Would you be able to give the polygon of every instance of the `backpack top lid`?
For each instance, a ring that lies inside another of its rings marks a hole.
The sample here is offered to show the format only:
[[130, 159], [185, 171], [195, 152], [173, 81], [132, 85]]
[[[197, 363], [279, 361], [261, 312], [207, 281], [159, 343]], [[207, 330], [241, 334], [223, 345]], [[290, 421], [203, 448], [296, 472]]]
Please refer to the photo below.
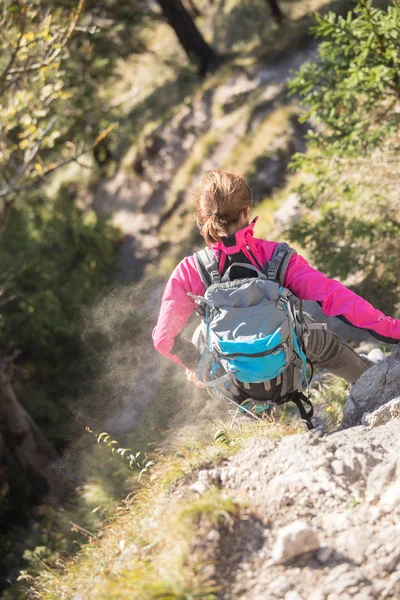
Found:
[[[258, 273], [261, 273], [251, 262], [233, 262], [228, 268], [223, 277], [219, 272], [218, 263], [211, 248], [208, 247], [194, 254], [197, 270], [206, 289], [216, 283], [221, 283], [223, 278], [226, 281], [234, 267], [241, 267], [250, 270], [254, 270]], [[275, 281], [283, 286], [288, 264], [292, 255], [297, 252], [285, 242], [280, 242], [276, 247], [270, 260], [265, 263], [261, 271], [268, 280]]]

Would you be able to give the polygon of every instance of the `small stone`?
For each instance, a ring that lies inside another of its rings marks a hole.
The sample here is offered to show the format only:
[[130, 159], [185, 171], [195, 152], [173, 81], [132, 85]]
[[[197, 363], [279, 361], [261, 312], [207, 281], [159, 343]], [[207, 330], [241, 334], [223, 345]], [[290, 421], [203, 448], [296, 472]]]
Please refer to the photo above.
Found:
[[221, 536], [219, 532], [215, 529], [211, 529], [209, 533], [207, 535], [207, 540], [211, 542], [217, 542], [219, 541]]
[[209, 471], [209, 478], [214, 484], [219, 486], [221, 483], [221, 470], [217, 468], [215, 468]]
[[304, 521], [298, 520], [282, 528], [278, 531], [277, 540], [273, 550], [272, 557], [275, 564], [282, 564], [296, 557], [320, 548], [317, 536], [313, 529]]
[[321, 589], [316, 589], [312, 591], [311, 592], [308, 596], [308, 600], [326, 600], [326, 596], [325, 592]]
[[396, 461], [393, 459], [375, 466], [368, 476], [365, 497], [366, 502], [371, 503], [377, 500], [380, 496], [384, 488], [392, 479], [396, 468]]
[[198, 480], [203, 482], [207, 482], [208, 481], [210, 476], [210, 472], [207, 470], [200, 470], [198, 474]]
[[204, 494], [207, 488], [205, 484], [201, 481], [198, 481], [189, 486], [189, 490], [197, 493], [200, 495]]
[[381, 497], [379, 504], [379, 506], [387, 512], [389, 512], [398, 506], [400, 502], [400, 479], [388, 487], [384, 494]]
[[[286, 593], [290, 590], [291, 584], [285, 575], [281, 575], [271, 582], [268, 588], [268, 592], [272, 595], [274, 595], [279, 598], [283, 598]], [[267, 595], [263, 597], [269, 597]]]
[[352, 596], [352, 600], [373, 600], [374, 598], [374, 596], [365, 588], [364, 588], [359, 592], [355, 594], [357, 595]]
[[349, 563], [345, 563], [332, 569], [327, 576], [325, 580], [326, 589], [327, 589], [334, 600], [338, 598], [343, 599], [348, 597], [347, 592], [350, 588], [357, 586], [364, 578], [361, 570], [352, 568]]
[[221, 482], [223, 485], [226, 484], [229, 478], [229, 471], [226, 469], [222, 469], [220, 472], [220, 478]]
[[377, 561], [382, 571], [387, 571], [385, 572], [390, 573], [394, 570], [400, 559], [400, 553], [399, 551], [395, 551], [395, 552], [388, 556], [383, 557]]
[[364, 413], [361, 420], [363, 425], [369, 426], [371, 428], [381, 426], [387, 423], [391, 420], [400, 417], [400, 397], [396, 397], [374, 411], [368, 413]]
[[285, 595], [284, 599], [287, 600], [304, 600], [303, 596], [302, 596], [295, 590], [289, 590]]
[[333, 549], [327, 546], [319, 548], [316, 554], [316, 559], [317, 559], [319, 563], [323, 564], [327, 562], [331, 557], [333, 553]]
[[343, 475], [344, 471], [344, 464], [342, 460], [337, 460], [337, 459], [332, 461], [331, 466], [332, 472], [336, 475]]

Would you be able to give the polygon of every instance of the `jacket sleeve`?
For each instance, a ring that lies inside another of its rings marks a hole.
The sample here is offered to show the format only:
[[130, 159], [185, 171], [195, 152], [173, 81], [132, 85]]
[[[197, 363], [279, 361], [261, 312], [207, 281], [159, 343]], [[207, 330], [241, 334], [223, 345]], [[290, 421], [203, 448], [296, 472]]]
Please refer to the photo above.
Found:
[[[193, 282], [198, 285], [193, 268], [188, 259], [184, 259], [174, 270], [167, 283], [162, 297], [160, 311], [156, 326], [153, 331], [153, 342], [155, 347], [162, 355], [183, 366], [194, 368], [200, 356], [195, 346], [178, 335], [185, 325], [195, 309], [195, 302], [187, 293], [193, 291]], [[200, 293], [196, 289], [193, 293]]]
[[321, 305], [324, 314], [329, 317], [334, 316], [348, 324], [358, 328], [366, 329], [373, 336], [384, 343], [395, 344], [400, 343], [400, 320], [396, 320], [386, 316], [361, 297], [356, 294], [335, 279], [331, 279], [309, 265], [304, 258], [299, 255], [294, 255], [290, 260], [285, 278], [285, 284], [299, 299], [315, 301]]

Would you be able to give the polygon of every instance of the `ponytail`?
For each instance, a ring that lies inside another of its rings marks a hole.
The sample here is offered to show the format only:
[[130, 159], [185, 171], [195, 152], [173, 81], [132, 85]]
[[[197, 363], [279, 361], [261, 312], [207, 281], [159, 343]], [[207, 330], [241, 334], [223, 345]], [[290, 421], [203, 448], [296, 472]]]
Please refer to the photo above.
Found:
[[217, 242], [228, 235], [233, 227], [238, 223], [247, 209], [252, 207], [252, 195], [249, 187], [241, 175], [233, 171], [213, 170], [205, 173], [195, 194], [196, 200], [196, 207], [195, 218], [207, 245]]

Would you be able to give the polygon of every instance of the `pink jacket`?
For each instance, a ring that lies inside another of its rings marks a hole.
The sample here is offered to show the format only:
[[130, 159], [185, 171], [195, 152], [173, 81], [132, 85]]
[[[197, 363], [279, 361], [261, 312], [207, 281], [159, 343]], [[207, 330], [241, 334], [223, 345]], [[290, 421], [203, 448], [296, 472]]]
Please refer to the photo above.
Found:
[[[400, 320], [394, 320], [375, 308], [369, 303], [337, 281], [329, 278], [309, 265], [304, 258], [297, 254], [292, 256], [289, 262], [285, 278], [285, 285], [300, 299], [319, 302], [324, 314], [329, 317], [334, 316], [355, 327], [366, 329], [376, 338], [387, 343], [395, 344], [400, 341]], [[196, 295], [204, 295], [205, 289], [195, 265], [194, 255], [185, 258], [180, 262], [171, 275], [163, 294], [158, 321], [153, 333], [153, 340], [155, 348], [166, 357], [183, 366], [182, 362], [178, 357], [171, 353], [176, 337], [185, 325], [195, 309], [195, 301], [186, 293], [191, 292]], [[253, 264], [248, 248], [261, 265], [270, 260], [277, 243], [252, 237], [256, 218], [251, 224], [235, 233], [235, 245], [227, 247], [222, 241], [211, 245], [216, 257], [221, 251], [220, 271], [223, 271], [226, 255], [236, 253], [242, 250]]]

